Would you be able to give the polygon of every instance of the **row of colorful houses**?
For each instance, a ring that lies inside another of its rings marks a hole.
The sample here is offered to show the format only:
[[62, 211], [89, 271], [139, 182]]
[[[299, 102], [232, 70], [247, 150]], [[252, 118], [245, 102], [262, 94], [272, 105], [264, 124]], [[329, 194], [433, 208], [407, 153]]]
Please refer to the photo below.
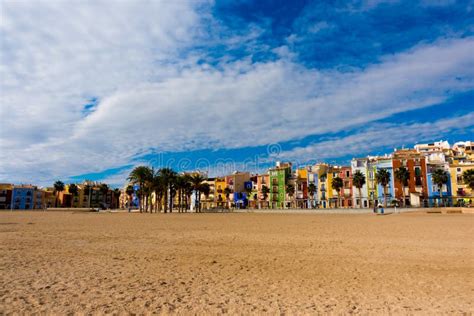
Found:
[[[209, 193], [201, 194], [199, 199], [193, 193], [191, 205], [191, 209], [196, 207], [195, 202], [200, 201], [202, 209], [227, 208], [342, 208], [372, 208], [380, 204], [396, 205], [410, 207], [427, 207], [441, 205], [446, 206], [471, 204], [474, 200], [473, 192], [464, 181], [463, 174], [466, 170], [474, 169], [474, 142], [458, 142], [451, 147], [446, 141], [424, 144], [419, 144], [409, 149], [396, 149], [392, 153], [381, 156], [372, 156], [352, 159], [350, 165], [340, 166], [323, 163], [294, 168], [290, 162], [278, 162], [264, 174], [253, 174], [237, 171], [227, 176], [208, 178], [203, 182], [209, 184]], [[439, 187], [433, 180], [433, 173], [437, 170], [444, 170], [448, 176], [447, 181], [443, 184], [440, 192]], [[377, 181], [376, 176], [383, 169], [389, 174], [389, 181], [385, 187]], [[396, 171], [402, 168], [407, 169], [409, 176], [404, 184], [396, 178]], [[365, 182], [360, 188], [355, 185], [353, 175], [357, 173], [363, 174]], [[334, 189], [332, 184], [334, 178], [340, 178], [342, 186], [339, 191]], [[123, 192], [121, 206], [128, 205], [129, 196]], [[138, 202], [134, 196], [135, 206]]]
[[65, 185], [63, 190], [59, 191], [51, 187], [40, 188], [40, 187], [28, 184], [17, 185], [5, 183], [0, 183], [0, 209], [19, 209], [23, 210], [42, 209], [58, 207], [67, 208], [119, 208], [119, 197], [120, 191], [111, 189], [98, 182], [86, 181], [80, 184], [75, 184], [75, 189], [71, 191], [71, 184]]
[[[474, 143], [470, 141], [456, 143], [452, 146], [446, 141], [419, 144], [409, 149], [395, 149], [392, 153], [381, 156], [369, 156], [361, 158], [353, 158], [350, 165], [342, 166], [321, 163], [294, 168], [290, 162], [279, 162], [262, 174], [237, 171], [229, 175], [211, 178], [206, 176], [204, 181], [209, 187], [209, 192], [205, 193], [194, 192], [189, 202], [191, 209], [196, 208], [199, 200], [202, 209], [226, 208], [371, 208], [388, 201], [388, 205], [399, 205], [417, 207], [463, 205], [472, 204], [474, 200], [473, 190], [464, 182], [463, 175], [467, 170], [474, 170]], [[128, 185], [121, 190], [113, 190], [101, 183], [86, 181], [71, 188], [71, 185], [65, 185], [63, 190], [58, 191], [53, 188], [41, 188], [31, 185], [0, 184], [0, 209], [42, 209], [50, 207], [104, 208], [129, 208], [138, 207], [139, 201], [137, 194], [138, 187], [135, 185], [132, 192], [127, 192]], [[449, 176], [441, 188], [433, 181], [433, 174], [438, 170], [443, 170]], [[389, 173], [389, 180], [386, 186], [382, 186], [375, 177], [382, 169]], [[402, 168], [407, 169], [409, 176], [404, 184], [396, 178], [396, 171]], [[354, 184], [354, 174], [362, 174], [366, 181], [360, 188]], [[335, 178], [340, 178], [341, 187], [338, 191], [332, 186]]]

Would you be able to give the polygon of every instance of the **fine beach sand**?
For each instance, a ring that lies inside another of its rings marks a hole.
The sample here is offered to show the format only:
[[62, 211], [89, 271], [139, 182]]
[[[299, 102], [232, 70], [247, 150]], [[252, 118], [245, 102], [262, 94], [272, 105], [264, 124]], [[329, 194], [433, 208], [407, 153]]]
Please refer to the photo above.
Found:
[[76, 313], [130, 313], [199, 314], [240, 313], [271, 314], [358, 313], [367, 314], [394, 313], [425, 314], [440, 313], [457, 314], [474, 312], [474, 214], [397, 214], [378, 216], [372, 214], [346, 215], [284, 214], [155, 214], [40, 212], [0, 212], [0, 314], [46, 312], [55, 314]]

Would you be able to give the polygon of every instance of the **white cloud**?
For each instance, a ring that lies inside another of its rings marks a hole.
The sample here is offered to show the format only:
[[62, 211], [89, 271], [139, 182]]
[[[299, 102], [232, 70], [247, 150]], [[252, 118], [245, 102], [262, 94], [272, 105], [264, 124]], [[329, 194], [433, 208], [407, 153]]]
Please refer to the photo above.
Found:
[[[282, 57], [275, 62], [251, 63], [250, 58], [228, 63], [225, 56], [217, 66], [198, 64], [199, 56], [188, 48], [218, 39], [206, 33], [202, 24], [210, 18], [205, 5], [190, 1], [61, 2], [47, 2], [40, 5], [26, 2], [6, 2], [2, 11], [0, 35], [4, 40], [0, 64], [1, 113], [0, 146], [0, 181], [46, 181], [89, 172], [95, 172], [128, 164], [133, 157], [152, 149], [178, 151], [205, 148], [236, 148], [297, 139], [308, 135], [334, 132], [411, 109], [423, 107], [445, 100], [454, 94], [474, 88], [474, 38], [441, 40], [428, 46], [418, 46], [409, 51], [384, 58], [382, 62], [356, 72], [319, 71], [296, 64], [290, 59], [291, 52], [280, 50]], [[95, 110], [87, 116], [83, 114], [83, 106], [93, 96], [101, 100]], [[258, 31], [250, 28], [251, 35], [237, 35], [253, 41]], [[226, 42], [236, 46], [235, 39], [226, 38]]]
[[448, 134], [454, 131], [460, 132], [464, 132], [468, 137], [474, 133], [474, 111], [465, 115], [458, 117], [446, 119], [442, 119], [434, 122], [407, 124], [375, 124], [360, 132], [352, 135], [337, 139], [324, 141], [303, 147], [298, 147], [291, 150], [282, 152], [276, 158], [303, 161], [343, 157], [347, 155], [365, 155], [375, 150], [389, 146], [398, 147], [404, 145], [409, 146], [421, 142], [444, 138]]

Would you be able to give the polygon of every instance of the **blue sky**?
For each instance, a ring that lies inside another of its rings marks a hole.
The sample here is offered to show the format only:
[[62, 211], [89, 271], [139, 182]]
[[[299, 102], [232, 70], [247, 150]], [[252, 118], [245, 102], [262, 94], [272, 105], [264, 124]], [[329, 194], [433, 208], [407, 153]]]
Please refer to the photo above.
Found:
[[353, 157], [390, 152], [394, 148], [443, 139], [453, 142], [474, 138], [474, 1], [384, 1], [378, 0], [356, 1], [117, 1], [104, 0], [94, 2], [74, 1], [2, 2], [0, 25], [2, 48], [0, 59], [1, 122], [0, 131], [0, 182], [49, 184], [58, 179], [65, 181], [102, 180], [120, 187], [135, 165], [170, 166], [178, 170], [207, 169], [214, 175], [244, 168], [259, 173], [278, 160], [290, 160], [299, 165], [322, 161], [345, 164]]

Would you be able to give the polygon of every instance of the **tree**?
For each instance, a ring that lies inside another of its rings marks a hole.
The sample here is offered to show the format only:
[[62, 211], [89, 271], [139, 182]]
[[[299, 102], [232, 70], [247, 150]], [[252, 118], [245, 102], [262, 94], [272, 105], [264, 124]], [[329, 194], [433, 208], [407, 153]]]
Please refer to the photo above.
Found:
[[[68, 191], [73, 197], [77, 197], [78, 193], [79, 193], [79, 189], [77, 185], [73, 183], [70, 183], [68, 187]], [[74, 205], [74, 200], [72, 205], [73, 207]]]
[[167, 190], [165, 182], [164, 182], [162, 174], [158, 170], [153, 176], [153, 178], [151, 184], [151, 189], [154, 193], [155, 195], [155, 199], [153, 207], [155, 211], [155, 213], [161, 212], [161, 208], [164, 195]]
[[339, 205], [341, 205], [340, 192], [344, 185], [342, 178], [336, 177], [334, 178], [333, 178], [331, 183], [332, 189], [333, 189], [337, 192]]
[[185, 193], [186, 181], [187, 181], [184, 175], [177, 175], [175, 181], [175, 186], [177, 191], [178, 197], [178, 212], [182, 212], [183, 206], [183, 202], [185, 199]]
[[114, 207], [117, 207], [119, 204], [120, 197], [121, 193], [120, 189], [116, 188], [115, 188], [113, 192], [115, 202], [114, 203]]
[[245, 187], [246, 197], [247, 195], [247, 200], [249, 205], [248, 205], [250, 208], [250, 201], [251, 195], [253, 190], [251, 186], [247, 186], [249, 187]]
[[439, 193], [439, 201], [443, 201], [442, 188], [445, 183], [446, 185], [449, 180], [449, 176], [448, 172], [442, 169], [436, 169], [432, 174], [432, 180], [435, 185], [437, 185]]
[[286, 186], [286, 192], [290, 198], [290, 208], [293, 200], [293, 198], [295, 191], [295, 186], [293, 184], [289, 183]]
[[385, 169], [378, 169], [375, 175], [376, 180], [378, 184], [382, 185], [384, 193], [384, 207], [387, 207], [387, 189], [389, 182], [390, 184], [391, 175], [389, 171]]
[[224, 193], [226, 197], [227, 205], [228, 203], [228, 207], [230, 210], [230, 195], [232, 192], [230, 188], [226, 187], [225, 189], [224, 187]]
[[[176, 180], [177, 174], [175, 171], [170, 168], [163, 168], [159, 170], [159, 172], [162, 178], [163, 184], [165, 189], [164, 194], [164, 212], [167, 213], [168, 207], [169, 205], [169, 209], [171, 213], [172, 212], [173, 204], [172, 198], [173, 194], [172, 189], [173, 191], [173, 185]], [[168, 202], [168, 194], [169, 192], [171, 196]]]
[[406, 204], [406, 198], [405, 189], [408, 185], [408, 182], [410, 178], [410, 173], [408, 169], [404, 167], [401, 167], [397, 169], [394, 174], [396, 180], [402, 185], [402, 189], [403, 193], [402, 192], [403, 200], [403, 205], [405, 208]]
[[73, 183], [69, 185], [68, 189], [69, 193], [70, 193], [74, 196], [77, 196], [79, 191], [78, 186], [75, 184]]
[[317, 188], [315, 184], [314, 183], [310, 183], [308, 186], [308, 191], [310, 196], [311, 208], [314, 208], [314, 196], [317, 191]]
[[468, 186], [470, 189], [474, 191], [474, 169], [468, 169], [463, 172], [462, 176], [464, 184]]
[[353, 175], [353, 185], [358, 189], [358, 193], [359, 197], [360, 208], [362, 208], [362, 187], [365, 185], [366, 181], [365, 175], [359, 170], [356, 170]]
[[205, 197], [207, 201], [209, 199], [210, 191], [210, 187], [209, 183], [201, 183], [201, 185], [199, 186], [199, 190]]
[[58, 180], [58, 181], [55, 182], [53, 186], [54, 187], [54, 191], [56, 196], [55, 206], [57, 207], [58, 206], [58, 202], [59, 196], [58, 196], [60, 192], [64, 191], [65, 187], [64, 183], [63, 182]]
[[206, 179], [200, 174], [195, 174], [190, 177], [190, 181], [193, 188], [194, 193], [195, 191], [196, 201], [197, 205], [196, 212], [200, 212], [201, 208], [201, 199], [200, 195], [201, 191], [201, 186], [202, 182]]
[[266, 203], [269, 193], [270, 193], [270, 189], [265, 185], [262, 185], [261, 190], [263, 197], [263, 199]]
[[133, 187], [132, 185], [128, 185], [126, 188], [125, 192], [129, 198], [128, 205], [129, 210], [132, 205], [133, 196], [134, 192], [135, 192]]
[[182, 177], [184, 178], [183, 189], [184, 196], [183, 196], [185, 199], [185, 208], [186, 212], [188, 211], [190, 204], [191, 197], [193, 192], [193, 187], [191, 183], [191, 176], [187, 174], [186, 174]]
[[108, 207], [107, 203], [106, 205], [106, 200], [109, 189], [108, 185], [104, 183], [100, 185], [99, 189], [103, 196], [103, 203], [104, 207]]
[[132, 182], [132, 184], [137, 184], [139, 185], [139, 189], [138, 193], [139, 197], [139, 204], [140, 212], [143, 212], [144, 208], [143, 207], [143, 200], [144, 194], [146, 191], [146, 186], [149, 185], [153, 178], [153, 171], [150, 167], [144, 166], [138, 166], [133, 169], [128, 178], [128, 180]]

